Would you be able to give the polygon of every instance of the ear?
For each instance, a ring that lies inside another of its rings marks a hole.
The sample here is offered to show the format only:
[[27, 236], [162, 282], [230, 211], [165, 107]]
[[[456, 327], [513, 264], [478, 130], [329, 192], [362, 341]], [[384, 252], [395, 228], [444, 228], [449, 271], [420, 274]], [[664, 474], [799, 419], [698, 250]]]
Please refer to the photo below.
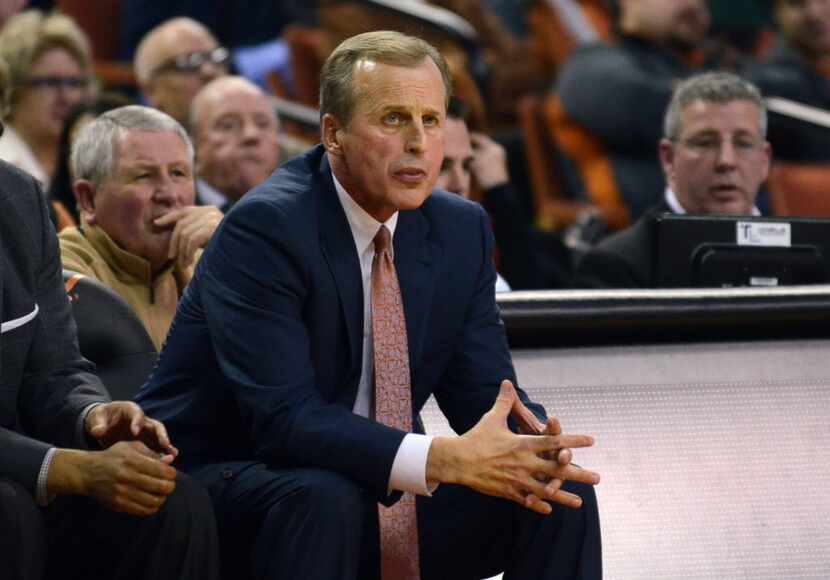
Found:
[[668, 181], [673, 172], [674, 158], [674, 143], [668, 139], [664, 138], [658, 142], [658, 155], [666, 180]]
[[85, 180], [76, 180], [73, 184], [73, 191], [76, 199], [78, 210], [83, 222], [91, 225], [95, 225], [95, 194], [96, 190], [95, 186], [91, 181]]
[[331, 113], [327, 113], [322, 117], [321, 130], [321, 140], [327, 152], [333, 155], [342, 155], [342, 128], [336, 118]]
[[765, 141], [763, 147], [763, 153], [765, 160], [763, 166], [761, 170], [763, 178], [762, 182], [766, 181], [768, 177], [770, 169], [772, 157], [772, 148], [771, 144], [767, 141]]

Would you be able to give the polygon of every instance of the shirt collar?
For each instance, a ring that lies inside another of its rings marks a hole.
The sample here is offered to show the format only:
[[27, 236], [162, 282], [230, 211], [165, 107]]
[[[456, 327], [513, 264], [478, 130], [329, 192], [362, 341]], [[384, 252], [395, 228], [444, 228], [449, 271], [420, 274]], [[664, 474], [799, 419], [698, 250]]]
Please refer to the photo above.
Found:
[[[679, 201], [676, 195], [670, 187], [666, 187], [664, 197], [665, 201], [673, 213], [682, 215], [688, 213]], [[752, 211], [752, 216], [761, 216], [761, 213], [757, 206], [753, 206]]]
[[343, 187], [332, 171], [332, 177], [338, 197], [343, 208], [353, 236], [359, 257], [365, 252], [372, 243], [381, 225], [385, 225], [390, 232], [393, 240], [399, 214], [398, 210], [385, 222], [381, 223], [362, 208]]
[[212, 205], [220, 208], [229, 202], [229, 198], [201, 178], [197, 178], [195, 182], [197, 194], [203, 205]]

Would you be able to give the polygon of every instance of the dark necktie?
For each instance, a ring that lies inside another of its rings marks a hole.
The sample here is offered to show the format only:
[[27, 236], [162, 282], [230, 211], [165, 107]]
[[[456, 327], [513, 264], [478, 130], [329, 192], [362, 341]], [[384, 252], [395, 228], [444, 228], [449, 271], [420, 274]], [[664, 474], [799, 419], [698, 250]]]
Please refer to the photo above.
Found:
[[[391, 254], [391, 234], [385, 226], [381, 226], [374, 239], [375, 253], [372, 264], [372, 279], [371, 290], [375, 388], [375, 420], [392, 427], [407, 432], [411, 432], [412, 412], [409, 364], [406, 328], [402, 300], [397, 276]], [[379, 504], [379, 518], [382, 580], [420, 580], [415, 499], [413, 495], [405, 493], [399, 502], [388, 508]]]

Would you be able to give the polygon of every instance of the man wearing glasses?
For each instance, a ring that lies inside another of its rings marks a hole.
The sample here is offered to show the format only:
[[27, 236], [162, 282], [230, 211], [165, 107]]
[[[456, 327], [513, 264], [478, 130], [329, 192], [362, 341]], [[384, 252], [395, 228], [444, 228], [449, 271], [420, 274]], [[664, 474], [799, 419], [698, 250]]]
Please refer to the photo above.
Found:
[[655, 218], [661, 213], [696, 214], [759, 215], [755, 200], [760, 187], [768, 175], [772, 150], [766, 139], [767, 112], [758, 89], [749, 82], [729, 73], [709, 73], [692, 77], [677, 86], [664, 118], [664, 136], [658, 144], [659, 157], [667, 183], [663, 200], [632, 226], [605, 239], [588, 253], [578, 266], [577, 275], [578, 286], [587, 287], [622, 288], [648, 287], [652, 284], [653, 270], [652, 250]]
[[137, 48], [135, 60], [135, 72], [139, 85], [148, 104], [168, 114], [186, 127], [191, 103], [196, 94], [210, 81], [226, 74], [229, 51], [220, 45], [208, 29], [195, 20], [185, 17], [177, 17], [164, 22], [146, 34]]

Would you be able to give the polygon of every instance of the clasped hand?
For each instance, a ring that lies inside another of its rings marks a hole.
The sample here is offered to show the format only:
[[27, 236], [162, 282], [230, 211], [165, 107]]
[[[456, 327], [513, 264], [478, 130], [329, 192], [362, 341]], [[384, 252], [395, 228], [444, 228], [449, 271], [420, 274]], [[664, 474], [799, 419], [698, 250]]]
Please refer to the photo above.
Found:
[[[437, 471], [441, 475], [436, 480], [463, 484], [481, 493], [509, 499], [541, 514], [548, 514], [552, 512], [551, 501], [573, 508], [581, 507], [582, 500], [576, 495], [561, 489], [562, 483], [567, 480], [593, 485], [599, 483], [599, 474], [571, 464], [572, 448], [593, 446], [593, 438], [585, 435], [562, 434], [558, 421], [552, 418], [544, 425], [523, 405], [510, 381], [503, 381], [495, 404], [473, 428], [459, 438], [445, 439], [438, 444], [436, 459]], [[520, 426], [520, 435], [510, 431], [506, 423], [511, 415]]]

